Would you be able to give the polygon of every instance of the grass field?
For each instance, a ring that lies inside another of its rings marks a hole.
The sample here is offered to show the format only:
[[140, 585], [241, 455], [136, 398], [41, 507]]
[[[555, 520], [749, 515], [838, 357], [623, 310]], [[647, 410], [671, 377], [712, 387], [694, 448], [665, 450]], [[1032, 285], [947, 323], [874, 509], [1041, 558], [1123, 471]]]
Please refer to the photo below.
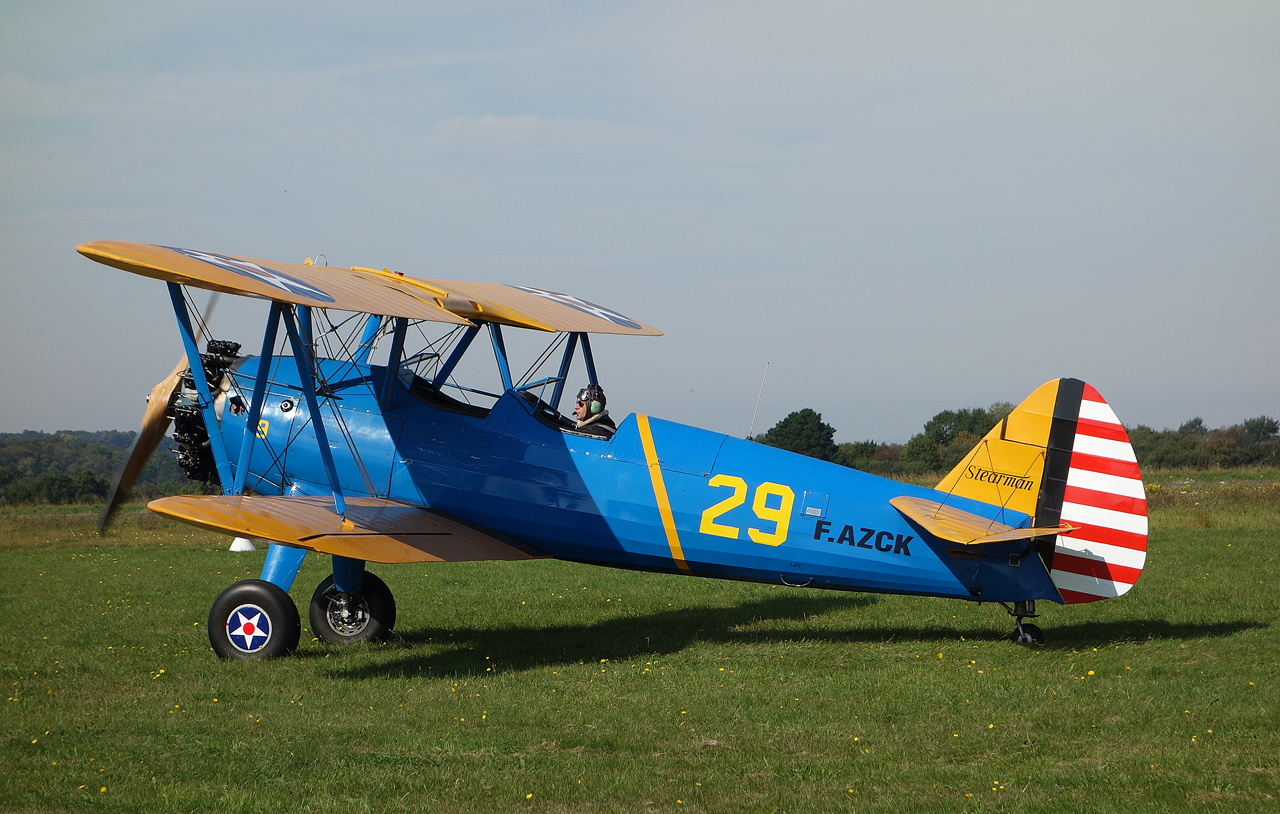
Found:
[[[71, 512], [0, 512], [0, 554], [6, 573], [0, 663], [7, 689], [0, 713], [0, 811], [112, 811], [767, 812], [886, 811], [1271, 811], [1280, 797], [1280, 563], [1280, 488], [1245, 482], [1212, 489], [1175, 484], [1153, 489], [1151, 553], [1142, 578], [1128, 597], [1083, 606], [1042, 608], [1048, 644], [1028, 649], [1005, 641], [1012, 622], [998, 606], [898, 597], [831, 593], [622, 572], [554, 562], [375, 567], [398, 597], [398, 639], [386, 645], [323, 647], [306, 633], [297, 656], [273, 662], [219, 662], [209, 650], [204, 623], [211, 601], [230, 581], [259, 574], [264, 554], [230, 554], [223, 539], [130, 511], [105, 543], [92, 535], [93, 517]], [[309, 557], [291, 595], [304, 608], [327, 563]]]

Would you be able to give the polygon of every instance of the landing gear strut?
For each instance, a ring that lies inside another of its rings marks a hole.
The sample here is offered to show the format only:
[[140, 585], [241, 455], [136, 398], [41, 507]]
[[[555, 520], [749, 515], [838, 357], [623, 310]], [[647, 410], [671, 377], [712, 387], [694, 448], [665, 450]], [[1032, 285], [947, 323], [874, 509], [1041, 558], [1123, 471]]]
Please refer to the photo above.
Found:
[[1016, 626], [1011, 638], [1014, 642], [1025, 645], [1038, 644], [1043, 644], [1045, 640], [1044, 632], [1036, 625], [1022, 622], [1026, 618], [1036, 618], [1040, 614], [1036, 613], [1034, 600], [1014, 602], [1013, 608], [1004, 603], [1000, 603], [1010, 615], [1015, 617]]

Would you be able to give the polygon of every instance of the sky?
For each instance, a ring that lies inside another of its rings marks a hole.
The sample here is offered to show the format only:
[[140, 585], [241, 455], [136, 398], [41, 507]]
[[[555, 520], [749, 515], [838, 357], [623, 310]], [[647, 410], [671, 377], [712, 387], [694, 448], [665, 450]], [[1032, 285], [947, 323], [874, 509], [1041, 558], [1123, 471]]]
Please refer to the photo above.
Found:
[[[643, 412], [739, 436], [764, 430], [794, 410], [813, 408], [847, 440], [905, 441], [938, 411], [1019, 401], [1044, 381], [1067, 375], [1094, 384], [1128, 426], [1176, 427], [1196, 415], [1214, 428], [1280, 409], [1280, 4], [1270, 2], [466, 3], [13, 2], [0, 11], [0, 240], [9, 247], [0, 271], [0, 431], [137, 428], [148, 391], [172, 369], [181, 349], [164, 285], [82, 259], [75, 245], [107, 238], [293, 262], [322, 254], [331, 265], [385, 266], [423, 277], [531, 285], [571, 293], [660, 328], [662, 338], [598, 337], [594, 351], [612, 413]], [[212, 331], [256, 350], [266, 309], [263, 303], [222, 297]]]

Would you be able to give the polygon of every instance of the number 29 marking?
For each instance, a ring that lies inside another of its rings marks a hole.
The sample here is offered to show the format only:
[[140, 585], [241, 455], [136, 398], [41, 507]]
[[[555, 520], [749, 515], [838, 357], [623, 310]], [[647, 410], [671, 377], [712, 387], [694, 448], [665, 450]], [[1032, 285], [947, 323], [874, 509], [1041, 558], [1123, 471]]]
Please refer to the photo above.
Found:
[[[777, 546], [786, 540], [794, 499], [793, 489], [785, 485], [765, 481], [756, 487], [752, 507], [755, 514], [760, 520], [774, 523], [774, 528], [771, 532], [749, 527], [747, 531], [751, 540], [759, 544]], [[732, 487], [733, 494], [705, 510], [701, 516], [700, 533], [739, 540], [740, 531], [738, 527], [717, 523], [717, 519], [729, 511], [745, 503], [748, 490], [746, 482], [741, 477], [719, 474], [709, 480], [708, 485], [712, 487]], [[779, 505], [772, 507], [768, 504], [773, 497], [777, 497]]]

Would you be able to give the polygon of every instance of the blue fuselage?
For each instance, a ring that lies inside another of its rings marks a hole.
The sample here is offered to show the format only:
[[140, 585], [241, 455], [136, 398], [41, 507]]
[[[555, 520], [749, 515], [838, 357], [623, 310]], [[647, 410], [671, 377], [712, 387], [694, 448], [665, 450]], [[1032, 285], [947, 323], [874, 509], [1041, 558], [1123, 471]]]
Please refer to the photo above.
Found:
[[[557, 558], [618, 567], [825, 588], [1000, 601], [1061, 600], [1038, 556], [1030, 556], [1024, 541], [966, 547], [936, 539], [916, 527], [888, 503], [900, 494], [942, 501], [940, 493], [740, 439], [668, 421], [629, 414], [609, 440], [567, 433], [531, 399], [509, 390], [487, 411], [454, 407], [447, 398], [424, 398], [396, 385], [389, 405], [378, 404], [386, 368], [321, 360], [322, 379], [330, 384], [320, 410], [343, 487], [348, 495], [371, 494], [431, 508], [506, 535]], [[260, 494], [329, 494], [330, 490], [293, 364], [276, 364], [259, 425], [247, 489]], [[1013, 526], [1027, 525], [1028, 516], [953, 496], [948, 505]], [[224, 408], [221, 425], [234, 461], [245, 419]], [[251, 389], [258, 358], [245, 358], [234, 373], [238, 387]]]

